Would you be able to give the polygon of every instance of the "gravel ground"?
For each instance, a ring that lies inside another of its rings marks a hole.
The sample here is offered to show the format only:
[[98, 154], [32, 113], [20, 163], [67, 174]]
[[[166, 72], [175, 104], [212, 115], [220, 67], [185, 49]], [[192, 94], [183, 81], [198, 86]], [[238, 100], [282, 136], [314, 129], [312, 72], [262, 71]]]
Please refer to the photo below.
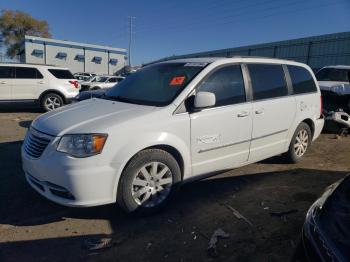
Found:
[[[345, 176], [350, 171], [350, 138], [335, 139], [335, 134], [323, 134], [313, 145], [303, 161], [297, 164], [285, 164], [279, 156], [204, 180], [185, 185], [166, 210], [157, 215], [143, 218], [128, 217], [115, 205], [81, 209], [63, 207], [50, 202], [39, 195], [26, 184], [21, 167], [20, 148], [26, 129], [34, 118], [40, 114], [36, 109], [30, 108], [15, 109], [8, 106], [0, 112], [0, 261], [289, 261], [298, 242], [301, 227], [308, 208], [327, 186]], [[216, 255], [207, 251], [210, 236], [219, 228], [230, 234], [229, 238], [218, 239]], [[89, 250], [87, 244], [102, 238], [112, 239], [112, 247], [95, 251]], [[270, 212], [282, 212], [291, 210], [291, 214], [282, 217], [272, 216]], [[238, 219], [236, 211], [246, 219]]]

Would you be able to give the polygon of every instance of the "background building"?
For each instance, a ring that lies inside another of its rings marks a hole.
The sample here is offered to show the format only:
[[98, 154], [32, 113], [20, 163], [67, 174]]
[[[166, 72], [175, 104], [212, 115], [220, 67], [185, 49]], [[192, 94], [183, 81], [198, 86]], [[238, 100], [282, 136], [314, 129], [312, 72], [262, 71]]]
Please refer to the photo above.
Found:
[[109, 46], [102, 46], [66, 41], [29, 36], [25, 36], [20, 53], [20, 62], [25, 63], [44, 64], [55, 65], [69, 68], [73, 73], [78, 72], [89, 72], [101, 74], [113, 74], [124, 67], [127, 57], [126, 49], [107, 47]]
[[216, 50], [170, 57], [160, 60], [166, 60], [180, 58], [206, 57], [210, 56], [219, 57], [246, 56], [254, 56], [273, 57], [293, 60], [308, 64], [312, 68], [316, 70], [326, 65], [335, 65], [339, 64], [344, 65], [350, 65], [350, 32], [342, 32], [344, 33], [339, 33], [316, 36], [296, 39], [248, 46]]

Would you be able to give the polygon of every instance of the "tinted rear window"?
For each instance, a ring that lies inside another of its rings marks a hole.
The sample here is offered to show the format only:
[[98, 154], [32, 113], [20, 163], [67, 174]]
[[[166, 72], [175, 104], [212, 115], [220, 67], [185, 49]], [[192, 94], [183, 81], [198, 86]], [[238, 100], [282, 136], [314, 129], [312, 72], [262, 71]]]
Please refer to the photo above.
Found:
[[69, 70], [55, 69], [48, 69], [49, 72], [54, 76], [59, 79], [74, 79], [74, 77], [70, 71]]
[[332, 81], [345, 82], [349, 82], [349, 80], [350, 70], [346, 69], [328, 68], [323, 68], [325, 69], [321, 69], [316, 75], [317, 80], [320, 81]]
[[43, 78], [42, 74], [35, 68], [23, 67], [16, 67], [15, 70], [15, 77], [18, 79], [32, 79]]
[[0, 78], [11, 78], [13, 77], [12, 72], [13, 68], [11, 67], [0, 67]]
[[293, 90], [294, 94], [299, 94], [303, 93], [316, 92], [317, 88], [314, 80], [312, 76], [308, 70], [302, 67], [288, 65], [287, 67], [290, 75], [293, 87]]
[[285, 96], [288, 94], [288, 91], [285, 79], [284, 71], [281, 65], [263, 64], [248, 64], [248, 67], [252, 84], [253, 90], [253, 96], [254, 100], [259, 100], [278, 97]]

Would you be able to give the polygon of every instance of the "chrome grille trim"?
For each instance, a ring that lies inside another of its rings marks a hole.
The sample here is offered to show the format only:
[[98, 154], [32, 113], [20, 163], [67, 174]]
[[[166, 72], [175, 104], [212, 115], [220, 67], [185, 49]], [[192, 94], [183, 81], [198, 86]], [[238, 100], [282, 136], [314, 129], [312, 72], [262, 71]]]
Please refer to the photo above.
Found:
[[35, 159], [40, 158], [45, 149], [52, 139], [52, 137], [38, 131], [33, 128], [30, 128], [27, 132], [26, 138], [25, 138], [23, 146], [25, 151], [28, 156]]

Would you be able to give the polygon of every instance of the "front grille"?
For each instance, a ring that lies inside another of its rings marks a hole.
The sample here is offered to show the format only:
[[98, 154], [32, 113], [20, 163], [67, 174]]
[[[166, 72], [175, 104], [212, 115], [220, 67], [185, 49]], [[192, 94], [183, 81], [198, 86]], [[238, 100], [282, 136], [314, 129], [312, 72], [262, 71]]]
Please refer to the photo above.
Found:
[[24, 149], [25, 151], [30, 157], [35, 158], [39, 158], [51, 140], [49, 136], [35, 130], [31, 128], [28, 132], [24, 142]]

